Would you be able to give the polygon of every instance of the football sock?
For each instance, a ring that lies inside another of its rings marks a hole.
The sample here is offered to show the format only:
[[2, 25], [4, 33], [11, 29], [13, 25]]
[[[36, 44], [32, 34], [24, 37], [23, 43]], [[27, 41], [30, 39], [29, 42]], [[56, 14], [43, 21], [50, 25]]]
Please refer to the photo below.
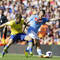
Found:
[[37, 52], [40, 57], [42, 54], [42, 53], [41, 49], [37, 48]]

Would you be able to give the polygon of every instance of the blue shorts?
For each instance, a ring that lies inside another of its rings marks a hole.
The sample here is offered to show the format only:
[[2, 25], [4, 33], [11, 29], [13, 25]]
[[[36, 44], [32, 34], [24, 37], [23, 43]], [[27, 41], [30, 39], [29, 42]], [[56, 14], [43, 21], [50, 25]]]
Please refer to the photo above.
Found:
[[18, 33], [20, 34], [12, 35], [11, 34], [10, 39], [13, 39], [13, 42], [24, 41], [26, 41], [24, 39], [26, 35], [25, 33]]

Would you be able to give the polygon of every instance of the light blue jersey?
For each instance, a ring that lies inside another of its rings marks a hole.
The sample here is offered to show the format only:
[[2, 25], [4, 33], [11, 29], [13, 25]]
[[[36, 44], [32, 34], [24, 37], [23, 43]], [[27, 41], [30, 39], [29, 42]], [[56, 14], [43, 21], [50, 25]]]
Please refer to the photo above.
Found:
[[38, 30], [42, 24], [48, 21], [48, 18], [43, 17], [42, 20], [42, 22], [37, 22], [36, 19], [39, 19], [38, 15], [32, 15], [29, 19], [29, 20], [31, 23], [30, 27], [28, 29], [28, 33], [31, 33], [29, 32], [34, 31], [36, 34], [38, 31]]

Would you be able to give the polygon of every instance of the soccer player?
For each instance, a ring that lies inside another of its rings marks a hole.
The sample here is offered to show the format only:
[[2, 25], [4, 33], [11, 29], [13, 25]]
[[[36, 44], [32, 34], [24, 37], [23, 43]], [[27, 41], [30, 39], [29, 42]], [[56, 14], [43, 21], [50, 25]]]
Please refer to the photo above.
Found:
[[[2, 58], [4, 56], [7, 50], [10, 46], [10, 45], [19, 40], [22, 40], [20, 41], [24, 40], [28, 40], [28, 45], [30, 46], [29, 49], [30, 54], [32, 54], [32, 47], [31, 49], [32, 44], [32, 41], [29, 37], [28, 39], [25, 33], [24, 34], [22, 30], [23, 28], [22, 29], [23, 24], [27, 25], [26, 24], [22, 18], [21, 14], [16, 14], [16, 20], [12, 20], [8, 22], [1, 25], [0, 28], [1, 28], [8, 25], [9, 26], [11, 26], [11, 36], [10, 36], [8, 44], [4, 47], [2, 54]], [[29, 45], [30, 43], [31, 45]], [[26, 37], [25, 38], [25, 36], [26, 36]]]
[[[29, 19], [30, 24], [31, 23], [28, 29], [27, 33], [30, 39], [31, 37], [34, 41], [37, 47], [37, 52], [40, 57], [42, 54], [42, 50], [41, 52], [40, 46], [39, 39], [37, 35], [38, 30], [42, 24], [43, 24], [48, 21], [48, 18], [42, 17], [44, 15], [44, 11], [42, 11], [44, 10], [40, 11], [39, 16], [35, 14], [34, 13]], [[27, 53], [29, 49], [29, 46], [26, 50]], [[35, 11], [33, 12], [35, 13]]]

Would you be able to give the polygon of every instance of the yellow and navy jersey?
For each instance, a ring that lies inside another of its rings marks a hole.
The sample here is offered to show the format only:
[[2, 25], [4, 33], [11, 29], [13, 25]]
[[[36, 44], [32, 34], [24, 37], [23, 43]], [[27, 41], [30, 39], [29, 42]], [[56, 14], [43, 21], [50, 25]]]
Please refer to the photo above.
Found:
[[18, 25], [15, 20], [13, 20], [9, 22], [6, 23], [6, 25], [11, 26], [11, 35], [15, 35], [19, 33], [22, 33], [22, 25], [24, 24], [24, 20], [22, 19]]

